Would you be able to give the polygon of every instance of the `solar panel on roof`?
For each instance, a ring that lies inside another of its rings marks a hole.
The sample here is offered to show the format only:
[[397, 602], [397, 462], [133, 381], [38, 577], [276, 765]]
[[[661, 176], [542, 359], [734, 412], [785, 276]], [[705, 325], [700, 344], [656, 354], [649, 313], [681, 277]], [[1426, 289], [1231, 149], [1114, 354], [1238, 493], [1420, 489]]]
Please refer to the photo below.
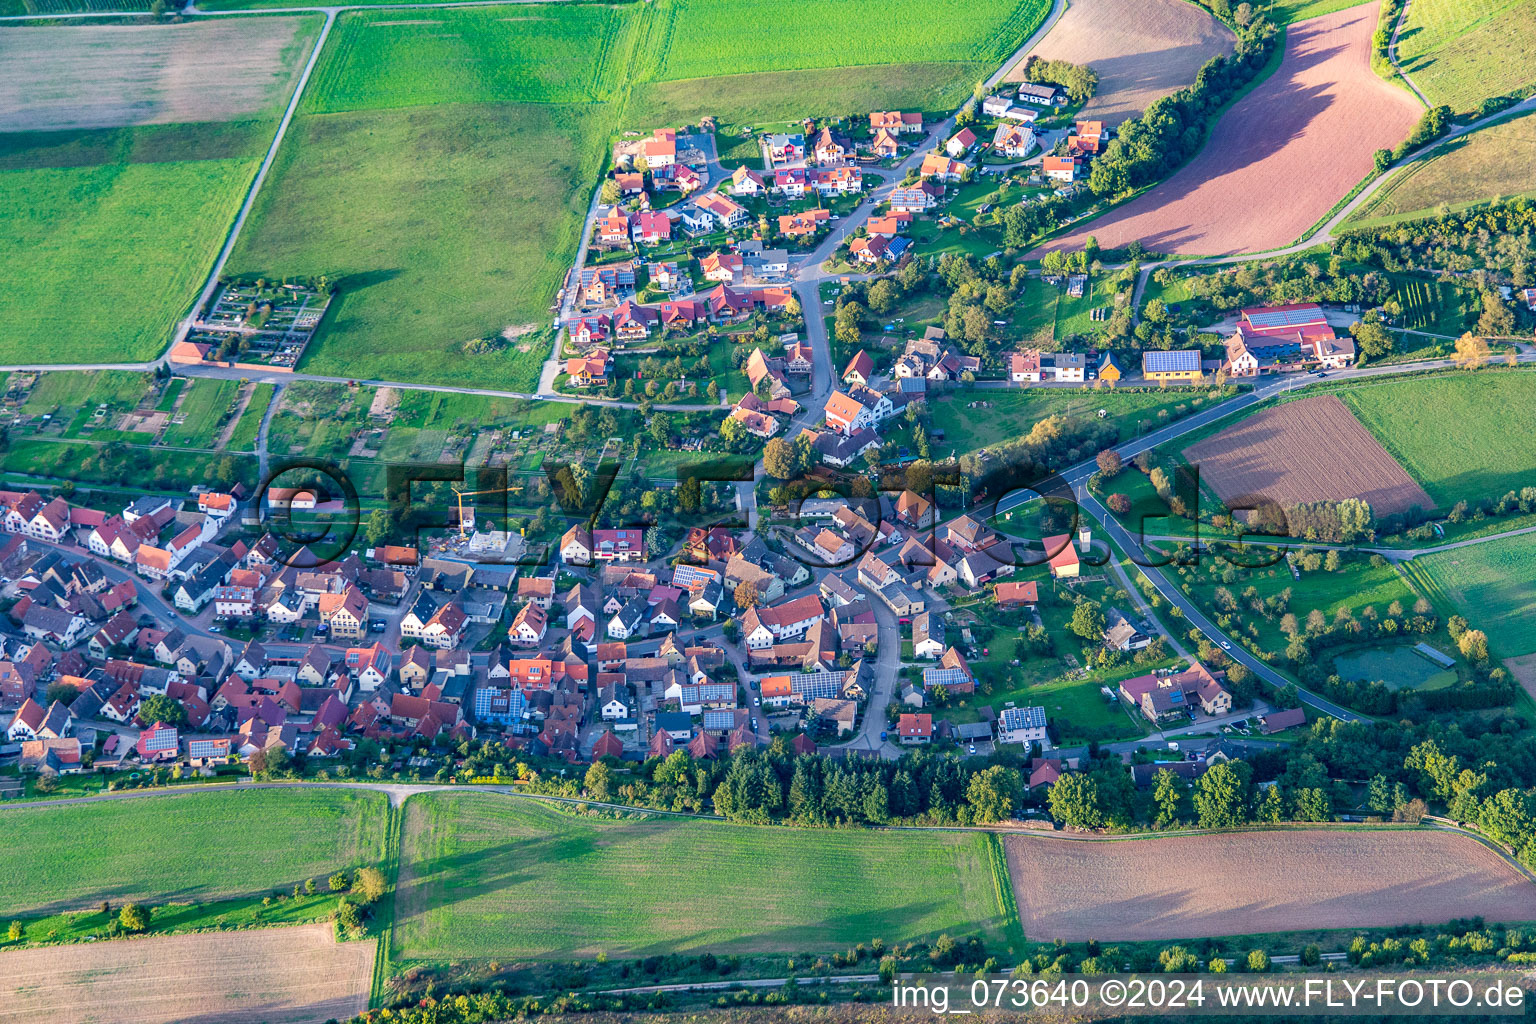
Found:
[[1255, 327], [1266, 328], [1292, 326], [1320, 322], [1323, 317], [1320, 309], [1313, 309], [1267, 310], [1247, 315], [1249, 320]]

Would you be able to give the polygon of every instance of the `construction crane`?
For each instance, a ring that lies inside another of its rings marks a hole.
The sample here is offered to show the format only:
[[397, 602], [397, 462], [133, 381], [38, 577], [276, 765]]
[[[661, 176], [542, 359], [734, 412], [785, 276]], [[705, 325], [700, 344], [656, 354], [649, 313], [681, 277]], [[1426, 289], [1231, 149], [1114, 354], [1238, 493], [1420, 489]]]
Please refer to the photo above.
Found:
[[457, 498], [458, 525], [461, 540], [465, 540], [465, 512], [463, 502], [463, 497], [468, 496], [472, 497], [489, 494], [509, 494], [513, 491], [510, 483], [503, 487], [469, 491], [462, 490], [456, 487], [451, 487]]

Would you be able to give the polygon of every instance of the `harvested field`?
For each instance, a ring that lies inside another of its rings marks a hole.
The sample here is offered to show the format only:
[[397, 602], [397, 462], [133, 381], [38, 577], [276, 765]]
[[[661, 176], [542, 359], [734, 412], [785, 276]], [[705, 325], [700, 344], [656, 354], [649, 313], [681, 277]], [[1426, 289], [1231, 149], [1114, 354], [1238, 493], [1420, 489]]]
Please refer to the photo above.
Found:
[[1315, 829], [1096, 842], [1007, 837], [1004, 842], [1024, 930], [1028, 939], [1135, 941], [1351, 927], [1383, 927], [1482, 915], [1495, 922], [1536, 920], [1536, 887], [1488, 848], [1463, 835], [1419, 830], [1344, 831]]
[[0, 35], [0, 132], [116, 127], [146, 124], [234, 120], [270, 111], [287, 98], [303, 52], [319, 24], [317, 17], [273, 17], [202, 20], [181, 25], [60, 25], [8, 29]]
[[1334, 395], [1325, 395], [1291, 402], [1257, 413], [1182, 452], [1225, 503], [1233, 507], [1252, 507], [1265, 501], [1287, 506], [1302, 502], [1358, 498], [1368, 502], [1378, 515], [1395, 513], [1416, 505], [1429, 510], [1435, 503]]
[[[1101, 119], [1114, 126], [1140, 113], [1150, 102], [1193, 82], [1200, 65], [1216, 54], [1230, 52], [1235, 43], [1235, 34], [1202, 9], [1182, 0], [1075, 0], [1030, 55], [1091, 65], [1099, 74], [1099, 88], [1078, 116]], [[1023, 60], [1007, 73], [1005, 81], [1023, 81]]]
[[336, 943], [330, 923], [302, 927], [143, 938], [70, 946], [67, 951], [47, 947], [0, 953], [5, 980], [0, 985], [0, 1021], [4, 1024], [72, 1024], [110, 1020], [119, 1024], [163, 1024], [197, 1022], [228, 1024], [293, 1024], [348, 1018], [367, 1009], [375, 950], [374, 941]]
[[1392, 147], [1406, 136], [1421, 110], [1408, 93], [1379, 79], [1369, 68], [1370, 45], [1378, 5], [1367, 4], [1297, 24], [1289, 28], [1283, 61], [1277, 71], [1226, 112], [1197, 156], [1161, 185], [1048, 245], [1047, 249], [1080, 249], [1090, 234], [1105, 248], [1117, 248], [1139, 239], [1148, 250], [1158, 253], [1213, 256], [1275, 249], [1297, 240], [1373, 169], [1373, 150]]

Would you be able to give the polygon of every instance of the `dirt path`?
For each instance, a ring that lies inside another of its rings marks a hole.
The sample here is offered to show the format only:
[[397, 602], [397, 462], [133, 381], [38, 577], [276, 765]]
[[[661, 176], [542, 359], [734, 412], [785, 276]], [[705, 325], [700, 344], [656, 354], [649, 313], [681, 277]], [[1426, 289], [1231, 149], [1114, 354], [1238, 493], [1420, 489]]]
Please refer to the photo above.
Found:
[[215, 450], [223, 450], [228, 444], [241, 419], [249, 405], [255, 391], [256, 385], [248, 384], [242, 388], [239, 402], [233, 414], [221, 432], [215, 444]]

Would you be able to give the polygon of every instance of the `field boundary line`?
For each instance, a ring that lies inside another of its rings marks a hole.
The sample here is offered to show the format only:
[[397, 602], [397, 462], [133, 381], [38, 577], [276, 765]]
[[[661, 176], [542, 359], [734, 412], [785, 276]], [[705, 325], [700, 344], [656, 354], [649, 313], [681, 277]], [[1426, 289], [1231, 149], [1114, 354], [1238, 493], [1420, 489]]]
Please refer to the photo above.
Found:
[[1006, 852], [1000, 833], [992, 833], [987, 837], [990, 864], [994, 881], [994, 886], [1002, 919], [1001, 928], [1012, 950], [1012, 941], [1016, 938], [1021, 944], [1029, 939], [1024, 932], [1012, 883], [1011, 873], [1008, 867]]

